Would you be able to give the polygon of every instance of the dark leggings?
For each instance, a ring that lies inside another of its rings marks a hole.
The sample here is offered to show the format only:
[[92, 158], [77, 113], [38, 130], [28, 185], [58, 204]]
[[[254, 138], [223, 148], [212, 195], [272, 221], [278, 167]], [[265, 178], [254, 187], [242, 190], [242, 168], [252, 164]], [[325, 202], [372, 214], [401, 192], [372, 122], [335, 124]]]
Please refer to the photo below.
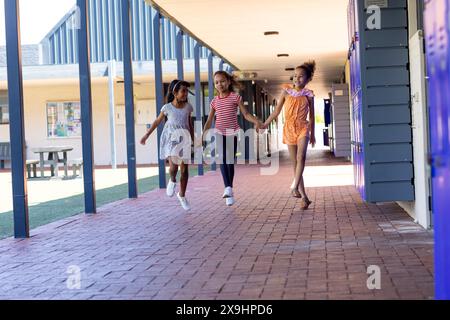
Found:
[[220, 168], [224, 183], [225, 187], [233, 187], [233, 183], [235, 171], [234, 165], [236, 156], [237, 148], [237, 136], [232, 137], [228, 137], [228, 139], [233, 139], [233, 145], [228, 147], [233, 149], [231, 150], [227, 150], [227, 146], [226, 142], [227, 136], [218, 135], [216, 138], [219, 145], [219, 158]]

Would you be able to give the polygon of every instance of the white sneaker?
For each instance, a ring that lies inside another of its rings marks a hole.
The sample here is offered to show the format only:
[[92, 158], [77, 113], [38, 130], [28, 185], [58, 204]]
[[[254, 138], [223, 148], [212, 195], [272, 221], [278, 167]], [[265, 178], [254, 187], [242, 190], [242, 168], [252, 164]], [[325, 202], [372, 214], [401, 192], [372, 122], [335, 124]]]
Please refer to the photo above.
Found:
[[233, 197], [233, 191], [231, 187], [226, 187], [224, 191], [223, 198], [228, 198]]
[[191, 209], [189, 204], [186, 198], [185, 197], [181, 197], [178, 192], [177, 195], [177, 196], [180, 202], [180, 203], [184, 210], [189, 211]]
[[168, 183], [166, 191], [167, 196], [172, 197], [174, 196], [176, 184], [177, 183], [173, 182], [170, 180]]
[[227, 206], [231, 206], [235, 204], [235, 202], [234, 197], [230, 197], [226, 198], [226, 204]]

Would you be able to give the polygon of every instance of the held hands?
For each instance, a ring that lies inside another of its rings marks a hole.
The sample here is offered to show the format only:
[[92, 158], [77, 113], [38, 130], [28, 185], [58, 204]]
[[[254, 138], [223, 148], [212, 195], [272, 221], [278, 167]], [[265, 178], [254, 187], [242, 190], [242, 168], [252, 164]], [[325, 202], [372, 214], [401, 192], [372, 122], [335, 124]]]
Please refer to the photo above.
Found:
[[270, 123], [267, 119], [266, 122], [264, 122], [263, 126], [264, 124], [264, 129], [270, 128], [269, 127], [271, 123], [271, 120]]
[[268, 126], [264, 123], [262, 123], [259, 119], [258, 121], [255, 125], [255, 129], [256, 129], [258, 133], [263, 133], [263, 131], [267, 129]]

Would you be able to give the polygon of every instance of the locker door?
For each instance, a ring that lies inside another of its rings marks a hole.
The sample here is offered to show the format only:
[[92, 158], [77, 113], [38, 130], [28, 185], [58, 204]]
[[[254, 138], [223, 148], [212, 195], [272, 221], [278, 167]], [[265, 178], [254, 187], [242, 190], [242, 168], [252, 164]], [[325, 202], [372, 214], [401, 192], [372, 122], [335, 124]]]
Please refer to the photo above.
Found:
[[356, 107], [357, 107], [354, 102], [354, 99], [352, 99], [352, 120], [353, 140], [352, 148], [354, 163], [353, 161], [354, 181], [355, 185], [358, 189], [359, 184], [359, 180], [358, 176], [359, 176], [358, 172], [359, 160], [357, 149], [357, 111]]
[[358, 120], [359, 125], [358, 130], [359, 128], [359, 145], [360, 171], [360, 192], [363, 200], [366, 200], [366, 196], [365, 175], [365, 149], [363, 133], [363, 113], [362, 92], [363, 91], [359, 90], [358, 95], [358, 106], [359, 104], [358, 112], [359, 122]]
[[450, 185], [449, 118], [449, 109], [450, 98], [448, 92], [450, 90], [449, 57], [448, 44], [449, 26], [447, 19], [449, 15], [450, 0], [430, 0], [426, 2], [424, 15], [427, 53], [427, 62], [429, 81], [429, 89], [428, 93], [430, 114], [430, 135], [432, 166], [433, 209], [435, 244], [435, 275], [436, 299], [450, 299], [450, 204], [449, 189]]

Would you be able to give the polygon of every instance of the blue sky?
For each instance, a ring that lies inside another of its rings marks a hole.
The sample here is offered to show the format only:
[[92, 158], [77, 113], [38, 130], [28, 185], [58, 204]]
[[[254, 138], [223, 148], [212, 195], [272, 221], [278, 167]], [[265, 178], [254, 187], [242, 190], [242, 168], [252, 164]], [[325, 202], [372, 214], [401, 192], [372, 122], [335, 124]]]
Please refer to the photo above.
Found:
[[[21, 38], [22, 44], [34, 44], [39, 43], [42, 39], [50, 30], [75, 4], [77, 0], [20, 0], [21, 32]], [[0, 0], [0, 45], [5, 45], [5, 27], [4, 4], [4, 0]]]

